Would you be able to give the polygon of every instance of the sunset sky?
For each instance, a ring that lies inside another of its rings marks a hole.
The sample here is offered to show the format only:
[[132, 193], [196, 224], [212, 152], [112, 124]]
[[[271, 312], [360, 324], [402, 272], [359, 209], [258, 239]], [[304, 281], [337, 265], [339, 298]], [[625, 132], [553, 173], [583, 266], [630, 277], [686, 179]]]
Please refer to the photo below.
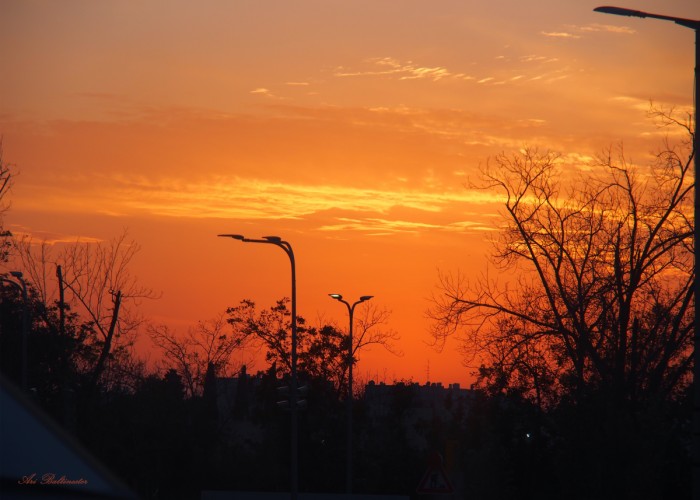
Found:
[[[361, 356], [357, 374], [391, 382], [396, 379], [469, 383], [471, 378], [452, 342], [442, 354], [430, 349], [426, 313], [441, 270], [475, 277], [487, 270], [490, 239], [500, 223], [497, 194], [469, 189], [468, 181], [478, 181], [478, 167], [497, 154], [531, 146], [562, 152], [562, 169], [581, 170], [607, 146], [623, 143], [629, 160], [644, 164], [665, 133], [646, 118], [650, 103], [688, 113], [692, 109], [694, 32], [669, 22], [598, 14], [592, 9], [607, 2], [580, 0], [241, 0], [63, 1], [4, 0], [0, 1], [0, 125], [5, 161], [15, 164], [18, 172], [5, 225], [14, 233], [52, 242], [115, 237], [125, 229], [142, 246], [132, 269], [141, 283], [163, 293], [160, 299], [141, 304], [145, 316], [183, 331], [248, 297], [265, 308], [289, 293], [289, 261], [280, 249], [216, 238], [217, 233], [240, 233], [252, 237], [277, 234], [291, 243], [297, 257], [298, 312], [312, 322], [325, 320], [347, 325], [347, 311], [326, 294], [337, 291], [351, 301], [364, 294], [374, 295], [373, 305], [393, 311], [389, 327], [401, 333], [401, 359], [375, 348]], [[700, 20], [700, 3], [695, 0], [631, 0], [613, 5]]]

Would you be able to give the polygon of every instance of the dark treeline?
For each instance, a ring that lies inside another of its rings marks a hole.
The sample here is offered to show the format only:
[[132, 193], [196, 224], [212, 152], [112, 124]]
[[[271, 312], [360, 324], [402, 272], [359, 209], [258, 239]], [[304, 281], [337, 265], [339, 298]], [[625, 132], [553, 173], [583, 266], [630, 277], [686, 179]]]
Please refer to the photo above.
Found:
[[[216, 375], [225, 367], [208, 363], [201, 390], [189, 394], [180, 372], [174, 368], [150, 371], [134, 358], [129, 346], [115, 343], [100, 378], [94, 378], [94, 367], [105, 343], [96, 339], [93, 323], [72, 312], [67, 304], [46, 305], [31, 284], [28, 288], [27, 394], [142, 498], [199, 498], [201, 490], [289, 491], [290, 478], [290, 411], [278, 403], [284, 396], [279, 389], [288, 383], [288, 369], [277, 367], [277, 361], [284, 365], [283, 352], [269, 353], [270, 370], [251, 375], [245, 374], [245, 367], [231, 378]], [[346, 411], [344, 389], [330, 375], [319, 372], [318, 363], [343, 356], [340, 349], [346, 347], [341, 335], [325, 335], [337, 340], [335, 348], [320, 349], [314, 340], [319, 336], [315, 329], [304, 327], [300, 317], [301, 350], [300, 383], [307, 387], [304, 407], [299, 413], [299, 483], [302, 491], [341, 492], [345, 489]], [[368, 418], [361, 397], [354, 406], [356, 448], [355, 481], [357, 491], [411, 494], [425, 468], [425, 451], [407, 446], [400, 416], [410, 405], [410, 399], [402, 398], [384, 416]], [[6, 379], [21, 387], [23, 364], [22, 346], [24, 303], [20, 288], [4, 282], [0, 283], [0, 370]], [[288, 322], [289, 313], [283, 300], [270, 309]], [[275, 332], [284, 341], [286, 328]], [[234, 310], [229, 321], [236, 324]]]
[[[418, 498], [416, 491], [431, 451], [442, 453], [456, 497], [490, 499], [570, 498], [591, 499], [618, 498], [689, 498], [689, 435], [690, 407], [684, 394], [674, 403], [636, 414], [638, 418], [609, 429], [606, 402], [592, 393], [585, 402], [564, 401], [546, 408], [536, 405], [516, 388], [450, 391], [401, 381], [391, 385], [371, 384], [359, 392], [354, 407], [354, 492], [400, 494]], [[95, 386], [89, 368], [101, 349], [86, 342], [90, 326], [73, 313], [67, 314], [63, 327], [59, 328], [59, 307], [45, 307], [30, 287], [31, 325], [28, 349], [28, 383], [32, 396], [49, 414], [71, 432], [141, 498], [198, 498], [201, 490], [288, 491], [290, 463], [290, 413], [277, 402], [285, 396], [278, 389], [286, 384], [284, 372], [273, 365], [265, 372], [216, 378], [213, 363], [207, 371], [202, 391], [188, 396], [182, 376], [175, 369], [150, 373], [118, 350], [112, 354], [110, 368]], [[301, 373], [301, 383], [309, 388], [304, 409], [299, 412], [299, 484], [301, 491], [341, 493], [345, 488], [345, 409], [343, 393], [328, 378]], [[16, 287], [0, 287], [0, 366], [4, 376], [21, 385], [22, 297]], [[438, 399], [425, 399], [430, 390], [437, 391]]]

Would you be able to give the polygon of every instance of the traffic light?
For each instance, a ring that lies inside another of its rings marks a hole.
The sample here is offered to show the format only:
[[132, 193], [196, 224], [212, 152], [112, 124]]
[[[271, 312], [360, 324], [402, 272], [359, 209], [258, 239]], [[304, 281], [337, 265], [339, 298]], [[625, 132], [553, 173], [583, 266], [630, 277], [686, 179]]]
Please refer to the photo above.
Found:
[[289, 408], [289, 396], [290, 390], [289, 386], [282, 386], [277, 388], [278, 401], [276, 402], [277, 406], [287, 409]]
[[308, 403], [305, 397], [308, 393], [308, 385], [304, 385], [297, 388], [297, 408], [302, 409], [307, 409]]
[[[290, 386], [282, 386], [277, 388], [278, 401], [275, 403], [280, 407], [286, 409], [290, 409]], [[308, 393], [308, 386], [305, 385], [298, 388], [297, 389], [296, 405], [298, 409], [305, 409], [307, 406], [307, 400], [301, 397], [304, 396]]]

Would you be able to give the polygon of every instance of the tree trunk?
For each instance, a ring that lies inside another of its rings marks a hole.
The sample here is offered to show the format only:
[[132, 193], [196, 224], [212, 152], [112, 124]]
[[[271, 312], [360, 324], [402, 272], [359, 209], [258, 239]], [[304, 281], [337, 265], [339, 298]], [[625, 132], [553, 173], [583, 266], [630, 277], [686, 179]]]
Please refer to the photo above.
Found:
[[91, 384], [93, 389], [97, 388], [98, 381], [105, 367], [106, 361], [110, 353], [113, 338], [116, 330], [122, 297], [122, 292], [118, 290], [114, 296], [114, 305], [110, 325], [103, 346], [100, 356], [93, 371]]

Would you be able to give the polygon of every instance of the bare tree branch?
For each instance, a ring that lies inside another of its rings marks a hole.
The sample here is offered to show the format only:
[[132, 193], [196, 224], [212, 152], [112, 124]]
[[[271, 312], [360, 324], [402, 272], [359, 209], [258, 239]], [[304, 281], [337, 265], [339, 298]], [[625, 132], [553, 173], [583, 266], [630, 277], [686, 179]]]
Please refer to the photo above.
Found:
[[[434, 304], [428, 314], [433, 320], [433, 342], [440, 349], [449, 337], [456, 336], [472, 359], [486, 360], [491, 366], [481, 366], [482, 379], [517, 381], [541, 402], [549, 387], [559, 391], [606, 384], [621, 397], [653, 393], [665, 397], [678, 387], [660, 382], [671, 380], [686, 384], [692, 343], [692, 284], [694, 277], [692, 204], [694, 185], [687, 140], [679, 147], [668, 146], [656, 155], [656, 163], [646, 169], [628, 164], [621, 148], [615, 154], [611, 148], [599, 157], [596, 172], [562, 190], [557, 165], [559, 155], [527, 149], [517, 156], [499, 155], [484, 170], [484, 187], [502, 191], [507, 224], [496, 244], [493, 263], [511, 273], [510, 286], [490, 280], [487, 275], [470, 284], [459, 275], [441, 275]], [[689, 130], [688, 125], [668, 116], [665, 123]]]
[[188, 397], [202, 395], [208, 366], [212, 364], [217, 375], [225, 376], [234, 371], [238, 371], [240, 367], [231, 368], [231, 357], [235, 351], [241, 348], [245, 339], [228, 330], [226, 320], [222, 315], [206, 321], [200, 321], [183, 336], [179, 336], [164, 325], [149, 325], [148, 330], [149, 336], [155, 345], [162, 350], [166, 367], [174, 369], [183, 379]]

